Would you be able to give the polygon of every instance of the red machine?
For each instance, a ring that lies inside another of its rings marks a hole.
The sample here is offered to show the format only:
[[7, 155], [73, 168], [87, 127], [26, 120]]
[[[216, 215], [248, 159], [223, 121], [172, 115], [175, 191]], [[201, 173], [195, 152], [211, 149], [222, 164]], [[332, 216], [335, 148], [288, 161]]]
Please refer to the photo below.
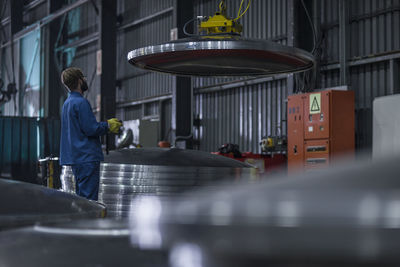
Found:
[[261, 176], [266, 175], [271, 175], [275, 173], [280, 172], [286, 171], [287, 158], [285, 154], [254, 154], [251, 152], [242, 153], [239, 155], [233, 153], [229, 153], [213, 152], [212, 154], [220, 155], [248, 163], [258, 168], [258, 172]]
[[354, 155], [355, 139], [354, 96], [354, 91], [342, 91], [328, 90], [323, 92], [294, 95], [288, 97], [288, 171], [292, 172], [300, 170], [305, 170], [327, 166], [334, 159], [344, 154], [350, 155]]

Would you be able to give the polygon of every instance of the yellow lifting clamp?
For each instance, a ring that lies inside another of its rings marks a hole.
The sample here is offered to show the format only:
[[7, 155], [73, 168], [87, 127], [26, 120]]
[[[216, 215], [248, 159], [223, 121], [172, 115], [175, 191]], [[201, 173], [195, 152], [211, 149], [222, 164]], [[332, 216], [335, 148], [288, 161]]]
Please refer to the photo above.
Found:
[[225, 2], [226, 1], [222, 0], [219, 5], [219, 11], [215, 13], [215, 16], [207, 17], [201, 21], [199, 28], [200, 35], [209, 37], [218, 36], [218, 38], [221, 38], [221, 35], [227, 34], [228, 35], [239, 35], [242, 33], [243, 27], [237, 20], [242, 17], [248, 10], [251, 2], [250, 0], [246, 9], [243, 13], [240, 13], [244, 2], [244, 0], [242, 0], [239, 11], [238, 16], [234, 19], [227, 17], [226, 6]]

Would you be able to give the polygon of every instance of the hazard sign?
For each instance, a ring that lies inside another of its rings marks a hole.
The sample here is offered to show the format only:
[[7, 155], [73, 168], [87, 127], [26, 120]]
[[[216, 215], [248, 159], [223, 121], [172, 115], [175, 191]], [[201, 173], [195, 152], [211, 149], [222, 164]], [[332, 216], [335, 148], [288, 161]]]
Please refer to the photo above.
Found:
[[310, 96], [309, 100], [310, 106], [309, 113], [312, 114], [317, 114], [321, 113], [321, 94], [319, 93], [315, 94], [310, 94]]

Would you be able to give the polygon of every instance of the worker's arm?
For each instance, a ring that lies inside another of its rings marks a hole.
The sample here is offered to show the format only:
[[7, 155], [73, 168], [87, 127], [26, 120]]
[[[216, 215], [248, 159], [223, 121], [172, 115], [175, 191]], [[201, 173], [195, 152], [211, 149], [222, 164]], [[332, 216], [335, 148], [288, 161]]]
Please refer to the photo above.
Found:
[[91, 107], [88, 101], [86, 99], [80, 103], [79, 108], [78, 115], [80, 128], [86, 136], [94, 137], [97, 136], [101, 136], [106, 134], [108, 130], [108, 123], [106, 122], [97, 122], [97, 121], [94, 115]]

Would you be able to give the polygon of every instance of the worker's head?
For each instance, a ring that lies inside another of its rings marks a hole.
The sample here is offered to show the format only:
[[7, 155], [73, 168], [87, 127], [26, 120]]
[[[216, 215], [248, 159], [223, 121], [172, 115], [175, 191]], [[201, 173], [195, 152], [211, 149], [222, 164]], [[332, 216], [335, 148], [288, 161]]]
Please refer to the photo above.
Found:
[[87, 89], [88, 91], [88, 86], [86, 82], [86, 79], [82, 72], [79, 68], [72, 67], [64, 70], [61, 75], [61, 80], [65, 87], [70, 91], [77, 91], [82, 90], [84, 93]]

